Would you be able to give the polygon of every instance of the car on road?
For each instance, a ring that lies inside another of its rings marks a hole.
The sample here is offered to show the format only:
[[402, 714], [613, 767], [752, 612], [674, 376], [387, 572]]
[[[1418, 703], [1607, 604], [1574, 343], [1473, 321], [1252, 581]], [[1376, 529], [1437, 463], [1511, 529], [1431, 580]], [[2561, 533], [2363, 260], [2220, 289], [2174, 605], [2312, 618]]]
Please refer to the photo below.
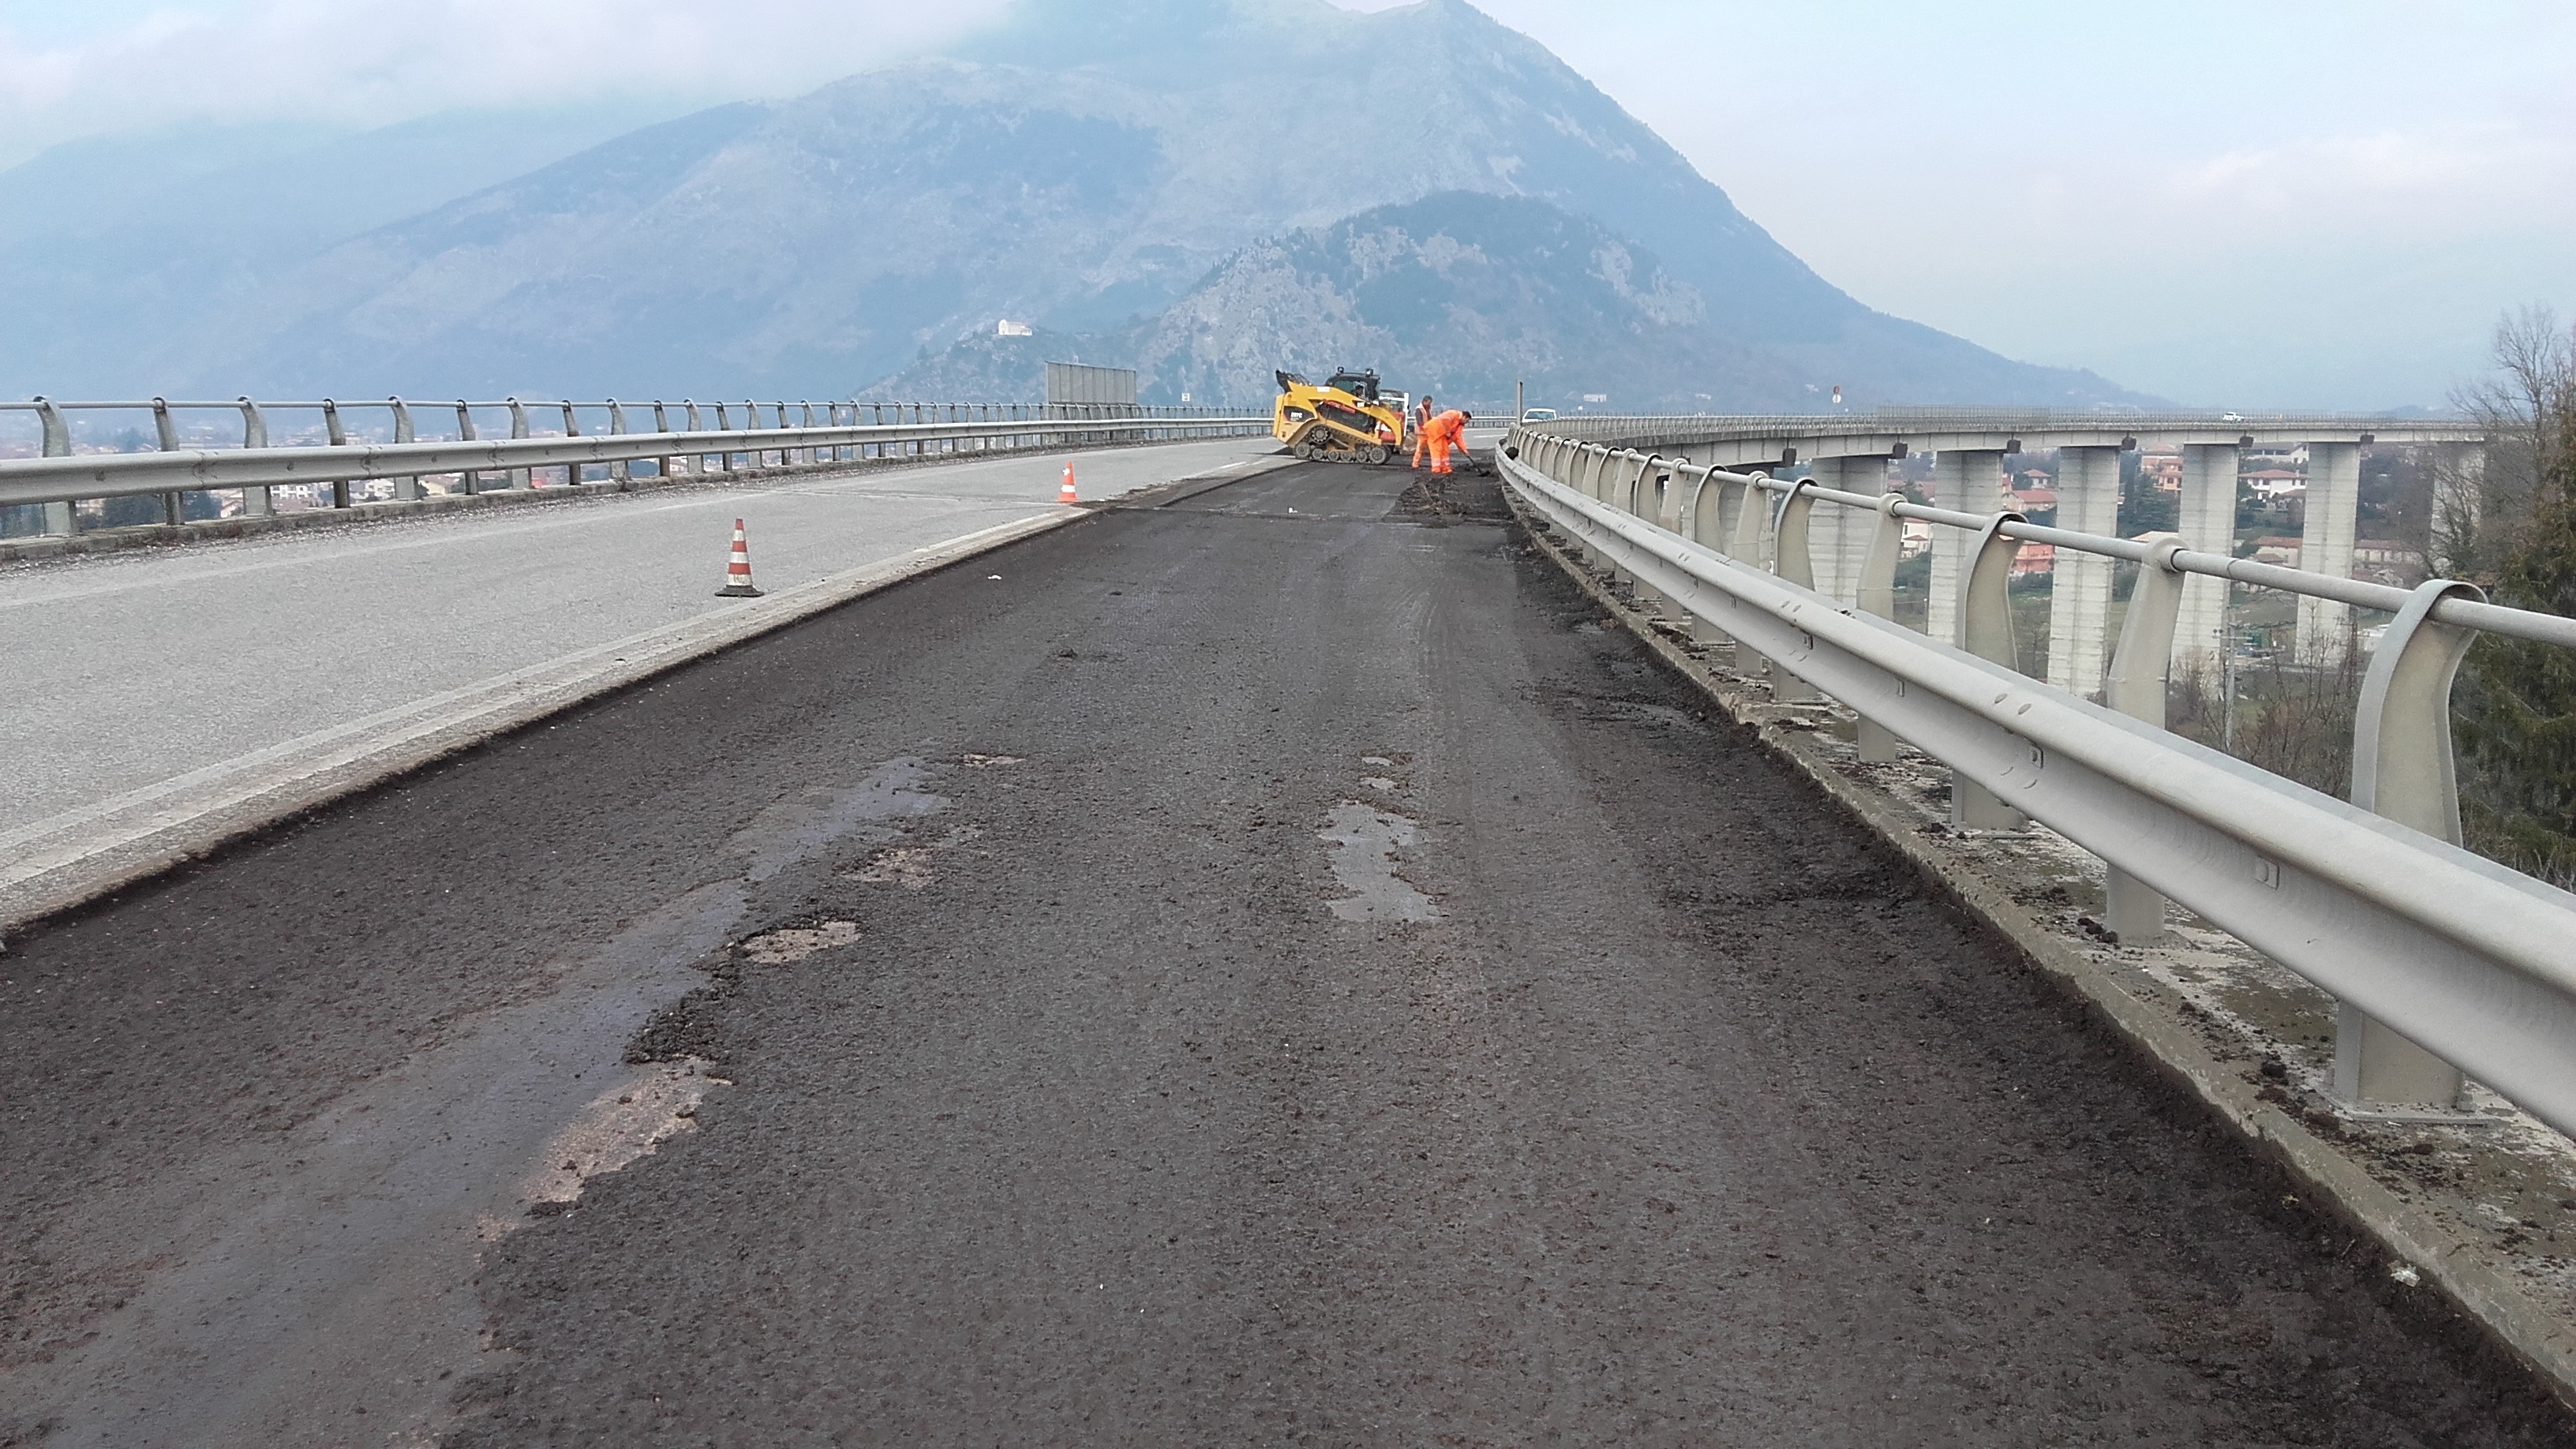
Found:
[[1522, 413], [1521, 422], [1525, 424], [1530, 423], [1554, 421], [1557, 417], [1556, 410], [1548, 408], [1528, 408]]

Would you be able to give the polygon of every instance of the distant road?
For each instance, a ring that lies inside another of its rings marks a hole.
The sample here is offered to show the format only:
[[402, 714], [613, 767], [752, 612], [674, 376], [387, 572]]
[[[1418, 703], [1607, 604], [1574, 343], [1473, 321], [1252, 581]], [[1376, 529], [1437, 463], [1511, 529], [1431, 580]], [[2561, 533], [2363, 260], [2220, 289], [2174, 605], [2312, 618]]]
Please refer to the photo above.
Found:
[[1198, 473], [1244, 468], [1277, 448], [1265, 437], [876, 470], [846, 476], [708, 484], [515, 508], [0, 567], [0, 753], [10, 761], [8, 790], [0, 793], [0, 908], [15, 880], [101, 841], [123, 841], [182, 816], [238, 808], [242, 795], [394, 739], [436, 732], [619, 667], [621, 653], [689, 647], [689, 625], [760, 613], [718, 598], [734, 516], [747, 519], [756, 583], [775, 597], [969, 536], [1055, 516], [1062, 465], [1072, 460], [1082, 494], [1095, 500]]
[[813, 1445], [822, 1444], [2565, 1445], [2566, 1414], [2387, 1279], [2386, 1262], [1981, 936], [1515, 540], [1489, 484], [1457, 484], [1464, 513], [1417, 511], [1397, 470], [1295, 465], [1155, 509], [1109, 512], [812, 619], [437, 766], [14, 942], [1, 960], [0, 1443], [51, 1419], [55, 1445]]

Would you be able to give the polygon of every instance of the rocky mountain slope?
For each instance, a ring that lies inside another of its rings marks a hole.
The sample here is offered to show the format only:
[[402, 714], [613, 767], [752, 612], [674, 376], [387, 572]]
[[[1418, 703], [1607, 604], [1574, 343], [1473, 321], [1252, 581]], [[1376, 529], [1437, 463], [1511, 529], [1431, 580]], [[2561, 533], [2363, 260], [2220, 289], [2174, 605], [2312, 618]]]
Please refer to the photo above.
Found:
[[1260, 241], [1237, 253], [1159, 317], [1098, 333], [971, 337], [875, 386], [872, 397], [1031, 396], [1048, 356], [1138, 367], [1145, 399], [1256, 402], [1270, 395], [1274, 367], [1321, 376], [1342, 365], [1375, 366], [1393, 385], [1455, 399], [1508, 399], [1525, 382], [1531, 404], [1667, 410], [1804, 410], [1822, 403], [1838, 383], [1856, 400], [1893, 396], [1921, 402], [1977, 402], [2015, 393], [2036, 400], [2106, 397], [2117, 390], [2096, 376], [2012, 365], [1898, 322], [1871, 337], [1803, 343], [1757, 340], [1655, 253], [1595, 222], [1534, 199], [1452, 191]]
[[[1172, 377], [1240, 387], [1265, 349], [1387, 344], [1427, 368], [1479, 365], [1475, 348], [1506, 339], [1506, 355], [1584, 373], [1611, 328], [1645, 327], [1721, 406], [1770, 405], [1815, 381], [1842, 382], [1855, 398], [2064, 401], [2109, 393], [2105, 384], [2022, 366], [1860, 305], [1800, 264], [1658, 137], [1543, 48], [1458, 0], [1432, 0], [1364, 16], [1315, 0], [1028, 0], [1012, 23], [949, 55], [850, 78], [779, 106], [734, 106], [658, 125], [343, 243], [230, 306], [151, 390], [658, 393], [828, 395], [914, 368], [1008, 316], [1083, 337], [1119, 337]], [[1335, 229], [1391, 227], [1479, 252], [1482, 263], [1428, 254], [1373, 281], [1352, 270], [1379, 243]], [[1548, 204], [1563, 221], [1532, 210], [1369, 218], [1458, 190]], [[1552, 299], [1578, 333], [1549, 342], [1501, 312], [1514, 291]], [[1655, 263], [1620, 280], [1565, 272], [1566, 258], [1622, 250]], [[1436, 327], [1411, 310], [1451, 297]]]
[[240, 359], [233, 329], [247, 305], [254, 315], [278, 304], [276, 289], [300, 267], [349, 240], [619, 136], [670, 112], [646, 102], [613, 101], [532, 110], [447, 112], [375, 130], [282, 124], [180, 127], [133, 136], [92, 138], [60, 145], [0, 173], [0, 396], [176, 396], [185, 377], [200, 378], [229, 397], [243, 390], [228, 381]]

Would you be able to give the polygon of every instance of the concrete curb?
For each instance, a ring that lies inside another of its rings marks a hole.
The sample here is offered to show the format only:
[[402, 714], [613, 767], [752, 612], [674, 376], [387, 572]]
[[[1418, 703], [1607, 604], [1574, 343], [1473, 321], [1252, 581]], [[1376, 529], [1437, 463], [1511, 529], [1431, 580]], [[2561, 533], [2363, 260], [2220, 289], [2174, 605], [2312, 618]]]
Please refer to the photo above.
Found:
[[2461, 1249], [2468, 1246], [2429, 1214], [2398, 1197], [2300, 1119], [2260, 1097], [2258, 1084], [2217, 1058], [2154, 1002], [2084, 954], [1994, 883], [1944, 858], [1925, 841], [1918, 822], [1899, 802], [1840, 773], [1809, 731], [1783, 724], [1798, 712], [1745, 698], [1615, 595], [1539, 526], [1507, 486], [1503, 491], [1525, 536], [1591, 599], [1643, 642], [1664, 665], [1702, 690], [1718, 707], [1849, 815], [1900, 853], [1926, 882], [2080, 1000], [2093, 1017], [2136, 1049], [2166, 1078], [2247, 1139], [2352, 1226], [2408, 1265], [2514, 1358], [2543, 1378], [2562, 1401], [2576, 1407], [2576, 1327], [2519, 1283]]
[[1220, 478], [1197, 476], [1135, 491], [1103, 505], [1057, 508], [582, 651], [353, 721], [0, 835], [9, 863], [0, 866], [0, 936], [101, 898], [257, 832], [527, 725], [879, 591], [1091, 517], [1103, 508], [1148, 507], [1268, 472], [1287, 461], [1265, 459]]

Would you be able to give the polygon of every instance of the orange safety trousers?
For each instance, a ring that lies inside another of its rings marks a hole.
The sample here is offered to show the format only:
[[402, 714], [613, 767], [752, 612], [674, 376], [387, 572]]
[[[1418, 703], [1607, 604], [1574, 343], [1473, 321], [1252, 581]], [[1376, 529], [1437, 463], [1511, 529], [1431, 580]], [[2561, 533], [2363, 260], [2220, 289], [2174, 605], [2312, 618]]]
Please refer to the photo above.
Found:
[[1453, 445], [1452, 435], [1444, 430], [1431, 435], [1427, 440], [1432, 456], [1431, 472], [1435, 474], [1448, 474], [1452, 472], [1449, 461], [1449, 454]]

